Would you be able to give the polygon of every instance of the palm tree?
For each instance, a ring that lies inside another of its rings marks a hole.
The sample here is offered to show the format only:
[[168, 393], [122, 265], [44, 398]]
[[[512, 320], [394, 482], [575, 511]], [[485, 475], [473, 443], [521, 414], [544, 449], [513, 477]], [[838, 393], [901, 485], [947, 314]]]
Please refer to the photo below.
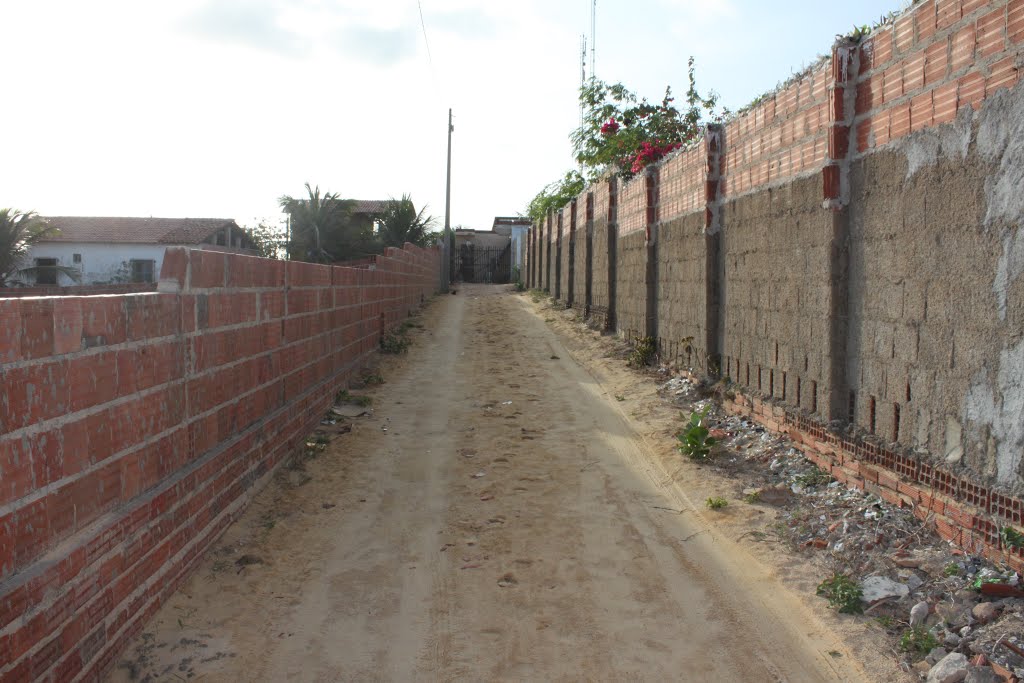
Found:
[[313, 187], [307, 182], [305, 186], [308, 198], [299, 200], [287, 195], [279, 197], [279, 206], [291, 216], [291, 235], [287, 248], [293, 258], [306, 259], [316, 262], [329, 262], [336, 260], [336, 256], [328, 251], [325, 239], [329, 232], [348, 219], [353, 202], [349, 200], [341, 200], [336, 193], [326, 193], [321, 196], [319, 186]]
[[435, 217], [425, 216], [426, 206], [417, 213], [409, 194], [404, 194], [400, 200], [390, 198], [378, 220], [379, 226], [378, 235], [384, 246], [401, 247], [404, 243], [408, 242], [424, 247], [428, 245], [430, 228], [435, 222]]
[[45, 219], [31, 211], [24, 213], [14, 209], [4, 208], [0, 210], [0, 287], [7, 287], [22, 282], [22, 278], [33, 278], [41, 272], [56, 272], [66, 275], [76, 282], [80, 280], [80, 274], [77, 269], [65, 266], [25, 266], [31, 246], [44, 239], [59, 234], [59, 230], [47, 223]]

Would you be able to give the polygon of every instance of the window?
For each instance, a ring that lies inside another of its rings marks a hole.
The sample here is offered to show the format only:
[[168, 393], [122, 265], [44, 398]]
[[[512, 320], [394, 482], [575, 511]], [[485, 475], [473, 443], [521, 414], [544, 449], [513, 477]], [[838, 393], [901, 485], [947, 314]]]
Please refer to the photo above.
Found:
[[36, 274], [36, 284], [41, 285], [56, 285], [58, 274], [57, 270], [58, 260], [55, 258], [35, 258], [35, 265], [37, 269]]
[[132, 282], [143, 283], [154, 282], [155, 260], [130, 259]]
[[77, 253], [73, 254], [73, 263], [78, 264], [82, 263], [82, 258], [81, 254]]

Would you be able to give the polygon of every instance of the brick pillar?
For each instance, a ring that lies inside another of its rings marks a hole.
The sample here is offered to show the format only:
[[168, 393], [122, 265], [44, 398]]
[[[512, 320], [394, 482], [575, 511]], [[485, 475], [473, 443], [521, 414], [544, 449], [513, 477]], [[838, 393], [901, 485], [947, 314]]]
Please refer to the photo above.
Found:
[[576, 269], [575, 265], [577, 224], [577, 199], [572, 199], [570, 206], [570, 216], [568, 250], [568, 263], [566, 308], [572, 308], [575, 301], [575, 275]]
[[588, 192], [585, 207], [585, 273], [584, 316], [589, 318], [593, 301], [593, 232], [594, 210], [594, 197], [592, 192]]
[[706, 353], [706, 373], [714, 378], [721, 374], [721, 360], [724, 348], [724, 317], [722, 313], [726, 286], [724, 260], [721, 235], [723, 227], [722, 206], [722, 178], [725, 155], [725, 126], [718, 124], [708, 124], [704, 142], [706, 156], [705, 219], [704, 235], [705, 241], [705, 333], [704, 346]]
[[646, 206], [646, 228], [645, 233], [646, 255], [645, 286], [646, 292], [645, 337], [658, 339], [658, 209], [660, 173], [656, 166], [649, 166], [645, 174]]
[[544, 290], [550, 293], [551, 289], [552, 267], [551, 268], [552, 248], [553, 211], [549, 211], [546, 221], [545, 239], [542, 248], [545, 254], [544, 259]]
[[846, 40], [833, 46], [832, 81], [829, 86], [829, 120], [828, 157], [823, 172], [823, 206], [832, 212], [832, 227], [829, 270], [831, 309], [829, 319], [829, 391], [826, 416], [828, 420], [848, 420], [852, 401], [846, 372], [849, 342], [849, 236], [850, 168], [854, 151], [850, 143], [856, 104], [856, 82], [859, 69], [859, 51], [856, 44]]
[[562, 239], [563, 221], [563, 210], [558, 210], [556, 222], [554, 267], [555, 273], [554, 300], [561, 300], [562, 296], [562, 255], [563, 243]]
[[617, 270], [617, 182], [616, 176], [612, 176], [607, 180], [609, 187], [609, 199], [607, 221], [608, 267], [608, 307], [605, 325], [605, 330], [614, 332], [617, 328], [616, 312]]

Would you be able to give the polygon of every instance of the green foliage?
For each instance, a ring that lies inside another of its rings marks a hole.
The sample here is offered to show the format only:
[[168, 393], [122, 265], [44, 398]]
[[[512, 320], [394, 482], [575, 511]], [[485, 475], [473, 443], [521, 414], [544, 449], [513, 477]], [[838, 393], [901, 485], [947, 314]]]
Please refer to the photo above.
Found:
[[382, 353], [397, 354], [405, 353], [411, 345], [409, 338], [401, 334], [389, 333], [381, 337], [380, 346]]
[[948, 577], [959, 576], [961, 573], [961, 569], [958, 563], [954, 561], [952, 561], [946, 565], [943, 570], [943, 575]]
[[374, 234], [372, 221], [364, 216], [353, 216], [354, 200], [341, 200], [335, 192], [322, 194], [318, 186], [312, 187], [306, 182], [307, 197], [299, 199], [288, 196], [279, 197], [280, 207], [290, 215], [290, 229], [286, 250], [290, 259], [322, 263], [328, 263], [355, 259], [381, 252], [380, 242]]
[[707, 507], [713, 510], [721, 509], [727, 506], [728, 502], [725, 498], [721, 497], [709, 497], [706, 501]]
[[253, 241], [259, 256], [266, 258], [280, 259], [287, 253], [288, 241], [286, 228], [280, 225], [271, 225], [261, 220], [257, 225], [243, 228]]
[[595, 78], [580, 88], [580, 99], [586, 113], [581, 126], [570, 135], [576, 160], [587, 168], [592, 181], [610, 169], [624, 177], [630, 177], [678, 146], [689, 144], [700, 136], [705, 115], [717, 121], [722, 117], [715, 114], [718, 97], [714, 92], [705, 97], [697, 91], [694, 62], [692, 56], [688, 62], [688, 85], [685, 109], [681, 111], [674, 104], [671, 88], [667, 87], [661, 104], [652, 104], [629, 90], [621, 83], [609, 84]]
[[547, 185], [529, 203], [526, 210], [526, 215], [535, 222], [542, 220], [551, 212], [561, 209], [582, 192], [586, 186], [586, 181], [579, 172], [572, 170], [566, 173], [564, 177]]
[[350, 394], [348, 390], [342, 390], [335, 395], [335, 403], [346, 403], [364, 407], [369, 406], [372, 402], [372, 397], [364, 395], [356, 395]]
[[677, 437], [680, 443], [676, 446], [680, 452], [695, 460], [704, 460], [710, 455], [711, 447], [715, 445], [716, 439], [709, 436], [709, 430], [705, 423], [710, 406], [706, 406], [701, 412], [694, 411], [691, 415], [689, 423]]
[[428, 237], [438, 233], [432, 233], [430, 229], [436, 221], [435, 217], [425, 215], [426, 207], [417, 212], [409, 194], [404, 194], [401, 199], [390, 199], [387, 203], [383, 212], [378, 219], [378, 237], [383, 246], [388, 246], [400, 248], [407, 242], [423, 247], [428, 246]]
[[862, 600], [863, 594], [859, 585], [850, 577], [840, 574], [836, 574], [824, 581], [817, 587], [817, 595], [825, 597], [828, 601], [830, 606], [837, 609], [840, 613], [853, 614], [859, 614], [863, 612]]
[[653, 337], [644, 337], [636, 340], [633, 349], [629, 355], [627, 362], [629, 366], [636, 368], [642, 368], [651, 365], [657, 357], [657, 340]]
[[923, 655], [927, 655], [932, 650], [940, 645], [938, 639], [929, 631], [924, 626], [918, 625], [909, 628], [902, 633], [900, 640], [900, 649], [905, 652], [913, 652]]
[[882, 615], [875, 618], [875, 621], [881, 626], [886, 629], [892, 628], [896, 624], [896, 620], [893, 616], [887, 615]]
[[1024, 544], [1024, 535], [1010, 527], [1003, 527], [1002, 532], [1002, 539], [1005, 546], [1015, 549], [1021, 548]]
[[14, 209], [6, 208], [0, 210], [0, 287], [6, 287], [15, 284], [33, 284], [36, 276], [45, 271], [64, 274], [76, 282], [80, 280], [79, 270], [65, 266], [55, 266], [41, 267], [25, 265], [32, 246], [42, 240], [60, 233], [58, 229], [52, 226], [43, 218], [31, 211], [24, 213]]
[[744, 496], [744, 501], [750, 504], [754, 504], [760, 501], [760, 491], [754, 491]]

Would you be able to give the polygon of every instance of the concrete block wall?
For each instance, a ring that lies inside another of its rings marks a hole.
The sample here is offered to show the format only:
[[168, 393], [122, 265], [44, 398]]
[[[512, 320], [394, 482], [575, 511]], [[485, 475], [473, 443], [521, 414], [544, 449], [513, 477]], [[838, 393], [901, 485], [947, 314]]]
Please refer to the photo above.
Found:
[[[796, 425], [819, 441], [847, 440], [838, 459], [849, 482], [861, 461], [875, 474], [870, 484], [894, 497], [902, 486], [941, 492], [944, 505], [961, 512], [941, 518], [960, 542], [1002, 554], [998, 531], [1003, 524], [1019, 524], [1024, 488], [1024, 343], [1019, 340], [1024, 321], [1024, 201], [1020, 200], [1020, 170], [1024, 163], [1024, 90], [1017, 71], [1024, 59], [1024, 0], [927, 0], [859, 42], [840, 39], [827, 59], [723, 126], [710, 127], [704, 138], [625, 183], [606, 177], [586, 191], [595, 203], [590, 264], [591, 311], [624, 337], [657, 336], [662, 357], [711, 377], [727, 376], [750, 401], [760, 401], [773, 429]], [[921, 495], [903, 493], [906, 504], [922, 505]]]
[[659, 170], [657, 269], [657, 324], [659, 353], [664, 360], [683, 367], [694, 367], [706, 373], [709, 346], [714, 344], [708, 337], [708, 287], [709, 283], [708, 242], [713, 236], [708, 234], [709, 217], [707, 212], [708, 152], [704, 140], [664, 162]]
[[641, 174], [620, 186], [618, 201], [616, 268], [616, 316], [617, 328], [628, 340], [646, 337], [646, 314], [647, 292], [646, 272], [647, 260], [647, 201], [646, 176]]
[[381, 335], [436, 291], [440, 252], [407, 246], [378, 258], [374, 270], [269, 260], [200, 250], [168, 249], [163, 265], [159, 292], [101, 296], [0, 299], [0, 563], [0, 681], [97, 681], [206, 549], [237, 516], [280, 461], [295, 451], [332, 403], [334, 395], [376, 350]]

